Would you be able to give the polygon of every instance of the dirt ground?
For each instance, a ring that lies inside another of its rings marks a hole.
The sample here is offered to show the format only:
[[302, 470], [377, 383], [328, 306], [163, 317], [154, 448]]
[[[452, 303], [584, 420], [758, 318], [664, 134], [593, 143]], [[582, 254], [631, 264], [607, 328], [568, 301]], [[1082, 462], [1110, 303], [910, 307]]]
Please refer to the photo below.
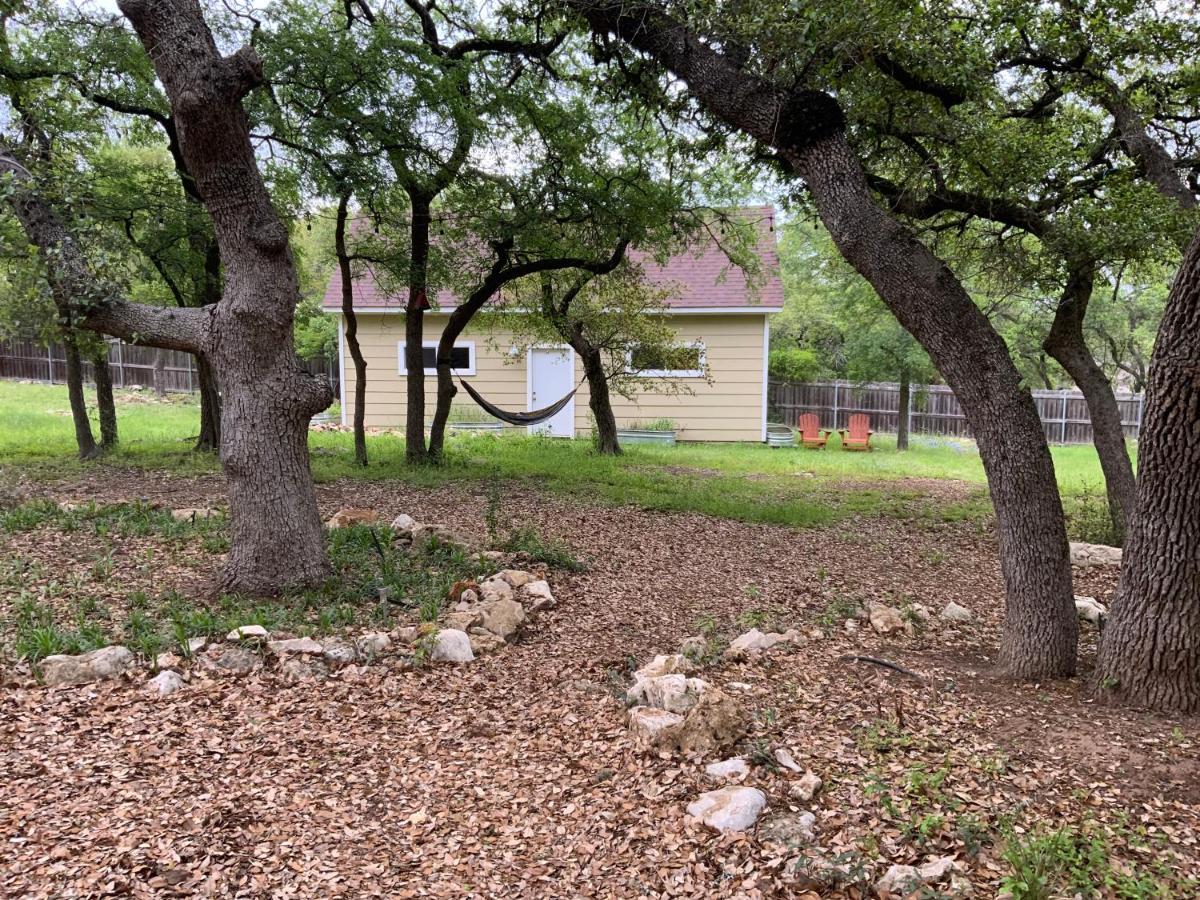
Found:
[[[866, 890], [813, 877], [815, 859], [838, 860], [869, 885], [891, 865], [953, 856], [978, 897], [994, 897], [1006, 873], [1003, 836], [1070, 824], [1107, 832], [1116, 870], [1167, 865], [1179, 876], [1200, 876], [1200, 726], [1094, 705], [1082, 681], [1016, 686], [991, 677], [1003, 598], [993, 534], [979, 523], [857, 519], [803, 532], [688, 515], [584, 505], [524, 488], [505, 494], [503, 515], [567, 540], [588, 564], [586, 572], [551, 577], [560, 605], [512, 647], [465, 666], [404, 670], [387, 662], [317, 683], [285, 683], [272, 673], [197, 682], [166, 700], [151, 700], [136, 679], [54, 690], [27, 685], [0, 688], [0, 894], [13, 897], [172, 896], [418, 897], [869, 896]], [[768, 794], [769, 810], [755, 833], [721, 837], [684, 815], [687, 803], [714, 785], [699, 762], [661, 757], [636, 749], [611, 684], [634, 663], [676, 650], [707, 616], [729, 637], [753, 624], [806, 631], [804, 641], [700, 673], [716, 687], [736, 683], [756, 722], [740, 753], [786, 748], [825, 785], [809, 804], [788, 796], [790, 773], [756, 766], [746, 781]], [[318, 486], [323, 514], [345, 506], [370, 507], [483, 535], [484, 490], [344, 482]], [[98, 483], [68, 482], [34, 489], [57, 499], [150, 500], [181, 508], [222, 502], [221, 481], [132, 473]], [[848, 634], [838, 609], [870, 600], [929, 607], [935, 619], [915, 636], [879, 638], [866, 626]], [[136, 572], [137, 540], [120, 544], [113, 563], [123, 588], [145, 577], [158, 589], [196, 590], [212, 561]], [[817, 815], [816, 844], [786, 847], [765, 838], [770, 826], [804, 809]], [[0, 538], [0, 556], [8, 555], [72, 542], [44, 531]], [[1076, 572], [1076, 592], [1111, 600], [1115, 570]], [[975, 613], [970, 626], [943, 625], [935, 616], [951, 599]], [[843, 658], [851, 654], [883, 658], [919, 674], [920, 680]], [[1095, 635], [1085, 623], [1082, 662], [1090, 666]], [[87, 561], [64, 556], [63, 574]]]

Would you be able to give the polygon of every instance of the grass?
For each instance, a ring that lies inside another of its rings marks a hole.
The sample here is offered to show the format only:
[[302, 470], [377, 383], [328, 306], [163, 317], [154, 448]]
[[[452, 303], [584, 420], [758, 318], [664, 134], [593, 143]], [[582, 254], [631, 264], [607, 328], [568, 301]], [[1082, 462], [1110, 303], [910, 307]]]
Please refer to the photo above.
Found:
[[[403, 439], [391, 432], [368, 436], [371, 465], [364, 470], [354, 466], [351, 434], [315, 431], [310, 438], [314, 476], [319, 483], [346, 478], [374, 480], [394, 479], [425, 486], [464, 480], [530, 483], [554, 492], [657, 510], [694, 511], [738, 520], [800, 526], [819, 526], [853, 514], [948, 520], [982, 517], [988, 512], [984, 475], [977, 451], [971, 442], [915, 436], [910, 451], [898, 453], [890, 436], [876, 436], [877, 451], [867, 454], [840, 453], [835, 445], [823, 451], [744, 444], [631, 445], [620, 458], [596, 455], [588, 438], [568, 441], [530, 436], [450, 435], [445, 466], [414, 468], [405, 465]], [[199, 418], [194, 399], [178, 396], [165, 401], [118, 392], [121, 445], [100, 462], [76, 460], [65, 387], [0, 381], [0, 475], [50, 479], [114, 467], [166, 470], [182, 474], [217, 473], [216, 457], [191, 452]], [[1098, 536], [1102, 522], [1103, 479], [1094, 450], [1089, 445], [1052, 448], [1059, 481], [1076, 532]], [[978, 488], [967, 500], [930, 503], [921, 491], [892, 481], [914, 478], [961, 480]]]

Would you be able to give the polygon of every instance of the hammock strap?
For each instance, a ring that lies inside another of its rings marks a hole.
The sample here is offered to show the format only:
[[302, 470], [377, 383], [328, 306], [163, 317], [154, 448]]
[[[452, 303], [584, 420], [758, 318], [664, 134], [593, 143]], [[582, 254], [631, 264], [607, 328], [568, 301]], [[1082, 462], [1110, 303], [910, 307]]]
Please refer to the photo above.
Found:
[[474, 389], [471, 385], [460, 378], [459, 383], [471, 397], [479, 407], [497, 419], [512, 425], [519, 426], [534, 425], [549, 419], [566, 407], [578, 390], [578, 386], [553, 404], [542, 409], [523, 412], [517, 412], [507, 411], [496, 406], [488, 401]]

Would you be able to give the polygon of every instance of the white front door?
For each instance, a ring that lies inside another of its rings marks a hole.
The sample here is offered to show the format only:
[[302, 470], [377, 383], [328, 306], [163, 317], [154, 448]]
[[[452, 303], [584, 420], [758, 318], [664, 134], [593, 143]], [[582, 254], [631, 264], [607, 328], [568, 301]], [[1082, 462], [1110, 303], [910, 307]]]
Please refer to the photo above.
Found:
[[[572, 390], [574, 377], [573, 351], [569, 348], [534, 348], [529, 351], [528, 364], [528, 408], [532, 410], [541, 409], [554, 404]], [[560, 437], [574, 437], [574, 398], [570, 402], [554, 416], [543, 422], [530, 426], [530, 432]]]

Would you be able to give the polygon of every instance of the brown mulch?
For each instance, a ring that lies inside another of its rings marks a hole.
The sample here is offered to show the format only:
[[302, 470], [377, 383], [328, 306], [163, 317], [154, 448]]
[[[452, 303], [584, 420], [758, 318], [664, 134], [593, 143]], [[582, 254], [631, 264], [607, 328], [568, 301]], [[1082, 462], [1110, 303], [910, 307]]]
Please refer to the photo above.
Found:
[[[811, 630], [838, 601], [924, 604], [936, 613], [951, 599], [973, 610], [980, 622], [968, 628], [932, 627], [917, 636], [885, 639], [832, 622], [803, 643], [703, 673], [713, 683], [746, 682], [757, 723], [746, 746], [785, 747], [827, 783], [811, 804], [823, 851], [861, 853], [868, 876], [878, 877], [889, 864], [956, 854], [981, 896], [992, 896], [1006, 868], [988, 840], [977, 846], [954, 830], [971, 816], [992, 824], [1002, 811], [1019, 824], [1130, 821], [1176, 849], [1197, 875], [1199, 727], [1148, 715], [1093, 706], [1079, 682], [1020, 687], [996, 680], [987, 672], [997, 641], [1003, 595], [992, 535], [978, 525], [862, 519], [801, 531], [682, 514], [582, 505], [524, 488], [505, 495], [504, 515], [570, 541], [589, 565], [586, 573], [553, 576], [560, 606], [517, 645], [468, 666], [406, 671], [387, 663], [339, 675], [320, 685], [283, 683], [272, 673], [196, 684], [165, 701], [148, 700], [134, 681], [63, 689], [10, 688], [0, 696], [0, 839], [0, 893], [6, 896], [490, 897], [806, 896], [796, 863], [811, 851], [783, 850], [754, 836], [720, 837], [684, 817], [686, 803], [712, 786], [697, 763], [658, 758], [635, 750], [624, 725], [623, 708], [604, 686], [628, 661], [675, 650], [705, 616], [733, 635], [753, 619]], [[417, 488], [389, 483], [346, 482], [318, 486], [323, 514], [343, 506], [372, 507], [481, 534], [486, 495], [482, 487]], [[49, 488], [58, 499], [149, 499], [180, 507], [221, 502], [219, 479], [133, 474]], [[787, 775], [756, 768], [748, 780], [768, 793], [772, 816], [802, 806], [787, 797]], [[1113, 572], [1090, 570], [1078, 575], [1076, 591], [1108, 601], [1115, 586]], [[848, 653], [883, 657], [922, 674], [922, 683], [841, 659]], [[196, 571], [185, 564], [153, 576], [159, 590], [194, 587]], [[115, 578], [136, 578], [137, 542], [117, 556]], [[925, 836], [902, 834], [901, 821], [935, 815]], [[70, 542], [40, 530], [71, 565]], [[940, 788], [925, 787], [921, 775], [948, 769]], [[902, 814], [885, 812], [881, 785]], [[1085, 625], [1084, 660], [1095, 650]]]

